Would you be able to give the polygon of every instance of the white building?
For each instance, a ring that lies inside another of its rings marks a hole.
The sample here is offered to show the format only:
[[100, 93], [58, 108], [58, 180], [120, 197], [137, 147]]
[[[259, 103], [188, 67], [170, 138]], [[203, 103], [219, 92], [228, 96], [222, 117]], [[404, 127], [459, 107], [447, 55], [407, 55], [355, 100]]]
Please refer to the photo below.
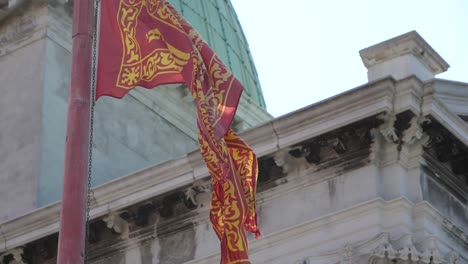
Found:
[[[250, 254], [252, 263], [302, 264], [427, 263], [468, 264], [468, 84], [434, 78], [437, 74], [446, 71], [449, 66], [415, 31], [361, 50], [361, 57], [368, 70], [368, 83], [326, 100], [262, 124], [244, 132], [242, 136], [255, 150], [259, 158], [260, 171], [257, 201], [260, 226], [263, 236], [258, 240], [250, 239]], [[92, 192], [89, 263], [135, 264], [164, 263], [219, 263], [219, 243], [209, 223], [210, 186], [209, 175], [198, 151], [193, 151], [181, 157], [160, 163], [143, 170], [96, 187]], [[60, 203], [56, 202], [0, 223], [0, 263], [55, 263], [59, 223]]]

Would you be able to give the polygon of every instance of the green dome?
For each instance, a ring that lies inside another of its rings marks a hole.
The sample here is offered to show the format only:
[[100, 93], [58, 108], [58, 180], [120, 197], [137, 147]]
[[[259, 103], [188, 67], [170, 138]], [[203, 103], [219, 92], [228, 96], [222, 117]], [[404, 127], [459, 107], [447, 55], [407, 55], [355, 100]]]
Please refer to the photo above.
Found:
[[233, 7], [229, 0], [169, 0], [197, 30], [209, 44], [223, 61], [228, 66], [238, 79], [244, 86], [244, 93], [250, 97], [259, 107], [266, 108], [257, 73], [250, 52], [247, 42]]

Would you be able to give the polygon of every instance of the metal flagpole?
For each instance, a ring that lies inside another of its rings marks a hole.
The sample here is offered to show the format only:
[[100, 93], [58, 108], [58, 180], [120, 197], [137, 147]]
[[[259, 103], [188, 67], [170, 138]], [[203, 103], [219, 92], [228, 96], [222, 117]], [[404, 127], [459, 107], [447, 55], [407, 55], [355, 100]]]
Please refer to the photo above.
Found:
[[91, 63], [92, 41], [94, 21], [94, 0], [74, 0], [74, 7], [73, 18], [71, 84], [70, 83], [65, 156], [65, 161], [63, 190], [57, 264], [84, 264], [86, 231], [85, 223], [86, 219], [85, 213], [87, 192], [88, 160], [90, 136]]

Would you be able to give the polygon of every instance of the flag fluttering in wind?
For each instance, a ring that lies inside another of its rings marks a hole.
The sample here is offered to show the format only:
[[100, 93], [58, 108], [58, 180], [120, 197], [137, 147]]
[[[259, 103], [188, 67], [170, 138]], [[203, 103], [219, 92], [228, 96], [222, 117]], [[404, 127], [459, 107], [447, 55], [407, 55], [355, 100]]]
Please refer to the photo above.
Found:
[[101, 10], [96, 98], [107, 96], [122, 98], [128, 91], [137, 86], [152, 88], [164, 84], [185, 83], [193, 96], [197, 109], [197, 123], [199, 130], [199, 140], [201, 153], [212, 177], [213, 190], [210, 217], [213, 227], [221, 242], [221, 263], [250, 263], [248, 257], [248, 244], [245, 231], [259, 235], [255, 205], [255, 195], [257, 180], [257, 160], [253, 151], [235, 132], [230, 129], [243, 88], [241, 84], [187, 21], [165, 0], [101, 0]]

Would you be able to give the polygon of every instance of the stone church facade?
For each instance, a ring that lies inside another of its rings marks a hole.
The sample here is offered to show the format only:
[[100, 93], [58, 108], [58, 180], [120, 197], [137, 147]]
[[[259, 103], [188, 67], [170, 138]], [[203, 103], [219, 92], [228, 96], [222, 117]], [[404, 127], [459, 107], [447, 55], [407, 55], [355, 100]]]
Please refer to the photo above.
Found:
[[[253, 109], [259, 113], [256, 121], [241, 109], [238, 122], [253, 126], [240, 134], [258, 154], [260, 168], [257, 201], [260, 228], [263, 234], [260, 239], [250, 238], [251, 263], [304, 264], [427, 263], [468, 264], [468, 84], [449, 80], [436, 79], [436, 75], [447, 70], [449, 66], [417, 32], [410, 32], [359, 51], [367, 70], [369, 82], [346, 92], [281, 117], [270, 120], [260, 106]], [[219, 242], [211, 228], [208, 216], [210, 200], [210, 178], [198, 150], [188, 150], [183, 155], [155, 163], [147, 168], [96, 186], [91, 194], [88, 262], [97, 264], [202, 263], [219, 263]], [[59, 224], [60, 202], [54, 202], [40, 207], [26, 209], [0, 222], [0, 263], [55, 263]], [[7, 196], [27, 200], [28, 190], [21, 190]], [[2, 212], [16, 203], [13, 198], [6, 204], [2, 198]], [[13, 56], [0, 61], [0, 68], [18, 58]], [[26, 78], [20, 81], [32, 85], [36, 80]], [[22, 170], [31, 170], [30, 166], [23, 165]], [[0, 191], [5, 197], [6, 189], [2, 186]], [[31, 68], [26, 70], [35, 71], [31, 60]], [[42, 45], [39, 40], [32, 45]]]

